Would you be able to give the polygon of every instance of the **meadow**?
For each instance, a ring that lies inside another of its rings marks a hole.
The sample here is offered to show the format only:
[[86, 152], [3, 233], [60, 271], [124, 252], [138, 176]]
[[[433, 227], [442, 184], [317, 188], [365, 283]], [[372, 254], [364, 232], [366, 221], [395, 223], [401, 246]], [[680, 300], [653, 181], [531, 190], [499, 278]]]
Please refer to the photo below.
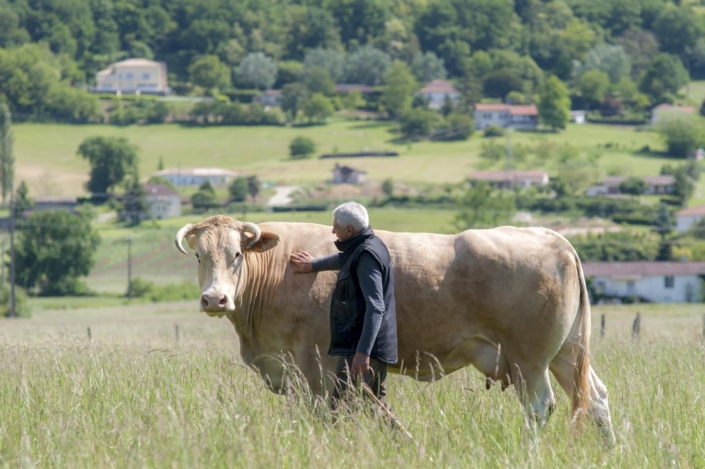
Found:
[[[568, 427], [569, 400], [556, 385], [557, 411], [534, 443], [522, 430], [521, 410], [512, 387], [503, 393], [497, 386], [486, 392], [484, 377], [469, 367], [430, 385], [391, 375], [389, 403], [414, 437], [412, 442], [368, 412], [343, 415], [334, 422], [321, 405], [311, 405], [305, 392], [279, 397], [266, 390], [258, 374], [241, 364], [236, 335], [227, 319], [212, 319], [196, 312], [196, 301], [150, 305], [138, 304], [103, 307], [75, 304], [68, 310], [46, 300], [34, 300], [35, 314], [32, 319], [0, 321], [0, 467], [493, 467], [705, 467], [705, 433], [703, 429], [705, 374], [703, 368], [702, 305], [646, 305], [593, 307], [592, 352], [595, 368], [609, 389], [617, 446], [606, 450], [591, 427], [575, 439]], [[631, 340], [631, 321], [638, 310], [642, 315], [642, 333], [639, 341]], [[601, 313], [607, 317], [607, 335], [600, 339], [597, 327]], [[87, 327], [92, 327], [92, 343], [87, 338]], [[180, 341], [176, 340], [175, 325], [179, 326]]]

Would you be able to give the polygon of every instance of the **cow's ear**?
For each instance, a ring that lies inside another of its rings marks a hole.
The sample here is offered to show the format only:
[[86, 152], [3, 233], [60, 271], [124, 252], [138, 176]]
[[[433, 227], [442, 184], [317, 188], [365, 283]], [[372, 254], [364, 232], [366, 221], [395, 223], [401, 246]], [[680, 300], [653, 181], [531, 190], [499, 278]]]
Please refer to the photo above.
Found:
[[189, 246], [195, 252], [198, 239], [198, 234], [194, 233], [188, 235], [184, 238]]
[[264, 252], [275, 247], [278, 243], [280, 239], [279, 235], [271, 232], [266, 231], [262, 231], [260, 237], [258, 241], [248, 248], [249, 251], [256, 252]]

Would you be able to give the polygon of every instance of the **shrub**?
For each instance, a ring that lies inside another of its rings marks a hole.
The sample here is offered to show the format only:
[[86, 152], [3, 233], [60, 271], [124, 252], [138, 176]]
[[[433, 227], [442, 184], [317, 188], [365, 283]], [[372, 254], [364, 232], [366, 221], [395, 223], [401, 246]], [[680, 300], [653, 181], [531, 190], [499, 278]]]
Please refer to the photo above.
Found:
[[[27, 295], [24, 289], [16, 285], [15, 290], [15, 311], [18, 318], [27, 318], [31, 317], [31, 310], [28, 305], [27, 300]], [[9, 317], [10, 309], [10, 290], [9, 285], [3, 285], [0, 289], [0, 316], [5, 317]]]
[[504, 130], [502, 127], [492, 124], [494, 125], [490, 125], [484, 129], [483, 135], [487, 138], [500, 137], [504, 135]]
[[422, 108], [412, 108], [401, 115], [399, 119], [402, 134], [407, 138], [420, 137], [426, 137], [430, 135], [432, 130], [437, 122], [439, 118], [437, 114], [430, 110]]
[[143, 279], [139, 277], [134, 277], [131, 281], [131, 296], [134, 298], [145, 298], [155, 302], [177, 301], [198, 298], [201, 292], [199, 286], [191, 282], [172, 283], [162, 286], [157, 285], [152, 282]]
[[316, 146], [314, 142], [310, 138], [302, 136], [296, 136], [291, 142], [289, 146], [289, 151], [291, 159], [303, 159], [307, 158], [316, 151]]
[[229, 186], [230, 201], [241, 202], [246, 200], [249, 192], [248, 187], [248, 182], [246, 178], [242, 177], [236, 177]]

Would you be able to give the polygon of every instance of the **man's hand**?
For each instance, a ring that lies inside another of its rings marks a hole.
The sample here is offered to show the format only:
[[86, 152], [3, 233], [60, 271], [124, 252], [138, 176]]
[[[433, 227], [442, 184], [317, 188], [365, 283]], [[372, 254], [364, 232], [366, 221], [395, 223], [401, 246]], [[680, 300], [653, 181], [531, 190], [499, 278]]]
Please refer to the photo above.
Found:
[[374, 370], [370, 366], [370, 356], [364, 354], [360, 352], [356, 352], [353, 358], [352, 365], [351, 373], [354, 378], [362, 378], [365, 373], [371, 372], [374, 378]]
[[309, 253], [304, 251], [300, 252], [292, 253], [290, 257], [290, 261], [296, 266], [293, 270], [294, 274], [308, 273], [312, 272], [312, 263], [314, 259]]

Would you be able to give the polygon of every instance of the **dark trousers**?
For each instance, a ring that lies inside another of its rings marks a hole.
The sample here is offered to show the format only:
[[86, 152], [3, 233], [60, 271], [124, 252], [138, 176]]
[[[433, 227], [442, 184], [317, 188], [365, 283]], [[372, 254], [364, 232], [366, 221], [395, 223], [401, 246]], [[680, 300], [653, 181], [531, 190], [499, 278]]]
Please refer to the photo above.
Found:
[[[386, 404], [385, 399], [387, 392], [386, 388], [387, 364], [377, 359], [370, 357], [370, 367], [375, 373], [369, 372], [363, 375], [362, 381], [370, 388], [378, 399]], [[339, 400], [344, 397], [351, 384], [356, 384], [350, 379], [349, 372], [352, 369], [353, 355], [347, 356], [339, 356], [336, 368], [335, 388], [333, 391], [333, 406], [336, 407]]]

